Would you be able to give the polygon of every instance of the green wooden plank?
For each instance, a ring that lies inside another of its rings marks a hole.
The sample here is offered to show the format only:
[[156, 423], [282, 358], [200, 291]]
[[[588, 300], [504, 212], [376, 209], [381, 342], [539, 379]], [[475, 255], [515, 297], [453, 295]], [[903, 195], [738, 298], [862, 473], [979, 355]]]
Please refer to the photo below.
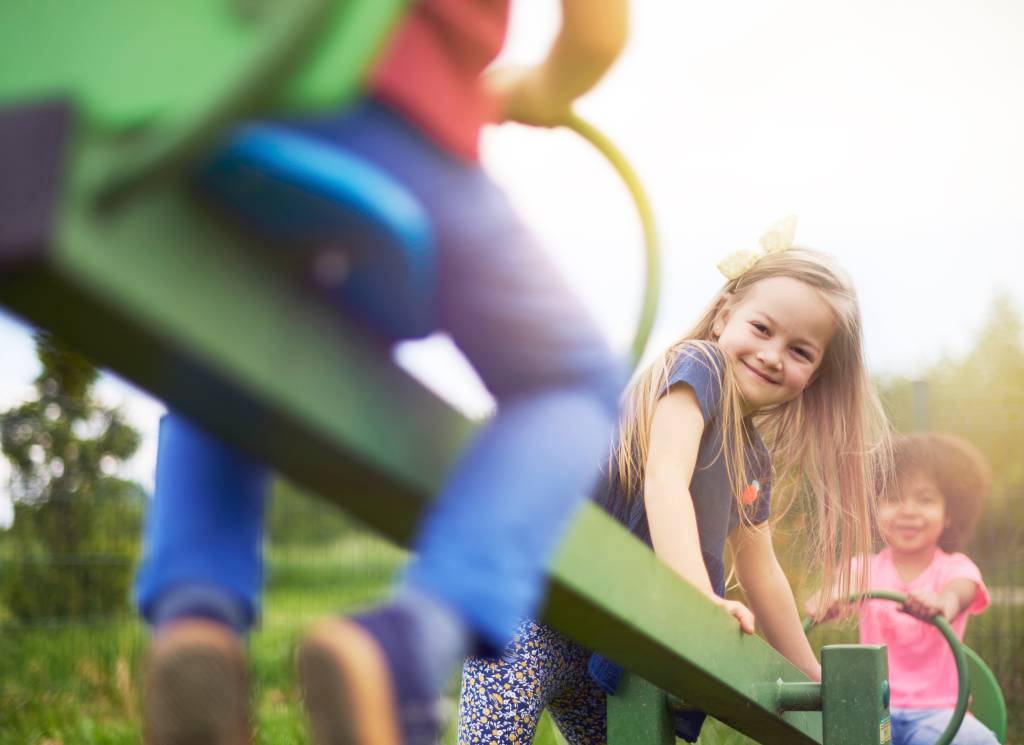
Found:
[[353, 512], [397, 540], [406, 539], [426, 494], [432, 493], [446, 472], [452, 456], [471, 433], [470, 425], [391, 363], [389, 350], [287, 280], [274, 262], [255, 260], [254, 247], [210, 214], [190, 203], [184, 189], [167, 185], [127, 208], [107, 213], [101, 220], [79, 212], [66, 215], [52, 251], [7, 268], [0, 277], [0, 301], [32, 322], [56, 331], [97, 359], [202, 422], [212, 431], [274, 465], [297, 481], [340, 502], [348, 501]]
[[[51, 245], [6, 266], [0, 255], [0, 301], [35, 324], [49, 327], [89, 354], [179, 408], [228, 441], [270, 463], [298, 483], [318, 492], [396, 540], [407, 541], [417, 520], [473, 430], [470, 424], [391, 363], [389, 352], [329, 307], [286, 280], [279, 266], [253, 256], [256, 247], [188, 199], [184, 185], [165, 181], [131, 202], [97, 216], [75, 204], [65, 205], [59, 231]], [[626, 664], [632, 671], [763, 743], [820, 743], [820, 715], [802, 713], [777, 716], [778, 680], [799, 681], [806, 678], [757, 637], [744, 637], [729, 617], [655, 559], [652, 553], [596, 507], [586, 504], [554, 562], [546, 618], [584, 644]]]
[[579, 514], [551, 569], [553, 588], [544, 617], [585, 645], [599, 651], [673, 695], [708, 712], [726, 724], [764, 744], [821, 742], [821, 717], [819, 713], [792, 712], [778, 716], [779, 692], [777, 681], [807, 681], [806, 677], [759, 638], [742, 634], [737, 623], [692, 586], [679, 580], [650, 550], [599, 509], [590, 505]]

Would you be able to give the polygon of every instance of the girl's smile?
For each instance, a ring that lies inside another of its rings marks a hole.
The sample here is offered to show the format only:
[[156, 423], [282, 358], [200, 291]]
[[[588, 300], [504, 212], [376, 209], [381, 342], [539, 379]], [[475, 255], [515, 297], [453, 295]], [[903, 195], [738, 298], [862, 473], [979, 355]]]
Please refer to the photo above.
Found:
[[758, 370], [753, 367], [744, 360], [739, 360], [742, 367], [749, 371], [755, 379], [763, 382], [769, 385], [778, 385], [780, 383], [768, 376], [769, 375]]

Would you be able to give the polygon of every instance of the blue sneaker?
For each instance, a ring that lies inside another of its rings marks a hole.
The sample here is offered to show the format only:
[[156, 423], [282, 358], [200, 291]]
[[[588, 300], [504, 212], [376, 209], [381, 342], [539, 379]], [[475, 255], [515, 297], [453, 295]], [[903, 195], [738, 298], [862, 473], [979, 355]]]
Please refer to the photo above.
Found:
[[299, 675], [316, 745], [436, 745], [443, 725], [443, 706], [438, 691], [430, 684], [420, 652], [414, 640], [415, 620], [406, 609], [396, 606], [385, 606], [351, 618], [330, 620], [318, 624], [300, 645], [297, 662]]

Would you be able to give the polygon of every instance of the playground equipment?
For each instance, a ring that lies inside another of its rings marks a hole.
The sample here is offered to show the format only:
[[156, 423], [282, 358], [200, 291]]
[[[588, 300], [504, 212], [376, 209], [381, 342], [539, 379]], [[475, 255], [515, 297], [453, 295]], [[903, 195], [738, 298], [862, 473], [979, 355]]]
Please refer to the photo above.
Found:
[[[0, 303], [36, 324], [49, 327], [82, 350], [158, 396], [226, 442], [272, 465], [302, 486], [318, 492], [394, 540], [404, 543], [472, 430], [469, 423], [395, 366], [378, 340], [305, 287], [273, 260], [255, 258], [257, 239], [228, 225], [195, 197], [195, 174], [210, 162], [233, 124], [256, 115], [334, 109], [357, 96], [363, 74], [404, 4], [398, 0], [299, 0], [286, 4], [260, 0], [185, 0], [172, 6], [112, 0], [101, 8], [41, 0], [0, 9], [0, 244]], [[611, 742], [664, 740], [664, 693], [690, 703], [763, 743], [883, 744], [888, 742], [885, 658], [881, 648], [841, 647], [824, 651], [826, 682], [814, 685], [759, 638], [743, 636], [725, 614], [658, 561], [650, 551], [595, 506], [586, 506], [550, 567], [551, 586], [544, 619], [639, 675], [610, 703]], [[648, 292], [632, 354], [638, 358], [653, 320], [655, 302]], [[575, 118], [570, 124], [609, 154], [610, 143]], [[394, 257], [410, 245], [389, 216], [379, 223], [397, 239]], [[620, 157], [612, 158], [636, 196], [639, 186]], [[648, 209], [640, 205], [650, 255], [654, 228]], [[657, 261], [648, 261], [648, 282], [656, 281]]]
[[[1007, 716], [1004, 698], [994, 675], [977, 653], [958, 640], [948, 621], [943, 616], [935, 616], [930, 621], [942, 634], [949, 645], [955, 660], [958, 676], [958, 696], [951, 720], [934, 745], [948, 745], [956, 735], [969, 708], [972, 714], [995, 734], [1000, 743], [1004, 743], [1006, 738]], [[869, 590], [861, 594], [855, 593], [850, 596], [849, 603], [855, 603], [864, 600], [885, 600], [904, 604], [908, 598], [901, 593], [879, 590]], [[813, 618], [808, 617], [803, 624], [805, 632], [809, 632], [816, 624]]]

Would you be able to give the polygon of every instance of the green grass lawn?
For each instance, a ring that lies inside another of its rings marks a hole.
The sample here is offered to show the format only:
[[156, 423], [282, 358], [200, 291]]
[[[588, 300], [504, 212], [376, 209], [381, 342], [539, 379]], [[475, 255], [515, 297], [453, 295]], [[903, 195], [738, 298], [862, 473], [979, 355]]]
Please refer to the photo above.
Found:
[[[0, 745], [134, 745], [140, 741], [140, 676], [146, 636], [140, 625], [131, 618], [118, 622], [0, 629]], [[263, 745], [300, 745], [308, 740], [292, 667], [293, 647], [304, 629], [315, 620], [340, 611], [352, 610], [382, 598], [405, 559], [404, 552], [376, 539], [359, 534], [351, 535], [323, 549], [272, 551], [262, 625], [250, 638], [249, 655], [257, 738]], [[538, 733], [537, 743], [557, 745], [551, 723], [545, 719]], [[455, 721], [453, 717], [444, 742], [455, 743]], [[455, 711], [457, 690], [451, 691], [451, 707]]]
[[[140, 672], [144, 651], [144, 631], [130, 618], [117, 622], [26, 628], [0, 627], [0, 745], [133, 745], [140, 741]], [[382, 598], [405, 559], [405, 553], [381, 541], [357, 532], [334, 543], [318, 549], [272, 550], [262, 626], [250, 638], [250, 661], [258, 742], [268, 745], [297, 745], [308, 741], [293, 674], [292, 649], [303, 630], [313, 621], [333, 613], [354, 609]], [[738, 745], [752, 742], [716, 722], [710, 722], [701, 738], [701, 745]], [[827, 627], [815, 631], [812, 639], [819, 644], [854, 640], [853, 631]], [[563, 745], [560, 737], [545, 716], [535, 741], [539, 745]], [[1000, 622], [1000, 613], [974, 620], [971, 631], [983, 635]], [[454, 717], [443, 742], [455, 743]], [[457, 680], [453, 680], [451, 703], [454, 712], [457, 699]], [[1001, 661], [990, 662], [999, 675]], [[1011, 718], [1010, 742], [1014, 741], [1014, 724]]]

